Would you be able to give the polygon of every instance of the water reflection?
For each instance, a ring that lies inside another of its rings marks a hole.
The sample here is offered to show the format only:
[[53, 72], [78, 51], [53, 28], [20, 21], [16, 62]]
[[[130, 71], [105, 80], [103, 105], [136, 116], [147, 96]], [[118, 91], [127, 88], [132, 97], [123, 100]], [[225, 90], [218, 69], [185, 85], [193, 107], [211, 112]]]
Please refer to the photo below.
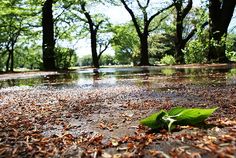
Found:
[[213, 84], [217, 83], [226, 84], [236, 84], [236, 68], [223, 68], [219, 67], [215, 68], [180, 68], [158, 67], [120, 67], [118, 68], [112, 68], [90, 69], [81, 69], [74, 72], [64, 73], [60, 73], [52, 75], [32, 77], [28, 78], [24, 78], [12, 79], [0, 80], [0, 88], [16, 86], [33, 86], [38, 85], [49, 86], [77, 86], [85, 88], [88, 88], [104, 86], [112, 86], [120, 84], [129, 84], [134, 83], [138, 85], [152, 86], [149, 84], [155, 84], [169, 82], [189, 82], [197, 84]]
[[231, 85], [234, 84], [236, 85], [236, 68], [232, 68], [234, 69], [230, 69], [227, 74], [226, 76], [227, 80], [227, 84]]

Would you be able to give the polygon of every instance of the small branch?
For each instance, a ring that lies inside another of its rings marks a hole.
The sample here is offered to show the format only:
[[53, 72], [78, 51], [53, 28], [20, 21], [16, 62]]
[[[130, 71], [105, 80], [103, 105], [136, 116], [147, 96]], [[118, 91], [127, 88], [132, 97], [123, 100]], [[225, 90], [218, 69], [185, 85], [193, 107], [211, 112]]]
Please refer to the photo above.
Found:
[[[197, 28], [196, 27], [193, 29], [192, 30], [188, 35], [183, 41], [186, 43], [194, 36], [197, 31]], [[207, 21], [203, 23], [200, 28], [202, 29], [210, 23]]]
[[157, 12], [153, 15], [151, 16], [147, 23], [148, 26], [154, 18], [166, 10], [167, 10], [175, 5], [174, 4], [173, 2], [171, 5], [170, 5], [165, 8], [164, 8]]
[[102, 20], [98, 22], [99, 23], [95, 25], [95, 30], [97, 31], [98, 30], [100, 25], [105, 21], [103, 20]]
[[[170, 15], [167, 15], [165, 16], [159, 20], [159, 24], [169, 16]], [[159, 25], [155, 25], [157, 26], [152, 29], [148, 30], [148, 32], [151, 32], [155, 30], [159, 27]]]
[[192, 0], [188, 0], [188, 2], [187, 6], [183, 9], [182, 18], [184, 19], [187, 15], [191, 9], [192, 7], [193, 1]]
[[74, 17], [75, 17], [81, 21], [82, 21], [86, 23], [88, 23], [88, 21], [86, 19], [82, 18], [75, 13], [71, 11], [70, 10], [71, 15], [72, 13]]
[[99, 52], [98, 59], [100, 59], [101, 55], [106, 51], [111, 42], [109, 40], [106, 44], [105, 42], [105, 46], [103, 50], [100, 48], [102, 48], [102, 44], [99, 45]]
[[74, 3], [70, 3], [69, 5], [64, 8], [63, 9], [61, 13], [59, 14], [58, 15], [58, 16], [54, 18], [54, 21], [57, 21], [60, 16]]
[[126, 3], [125, 0], [121, 0], [121, 2], [124, 6], [125, 8], [129, 13], [131, 17], [134, 24], [136, 30], [139, 36], [143, 35], [142, 34], [141, 29], [140, 31], [140, 27], [134, 14], [134, 13], [129, 7]]

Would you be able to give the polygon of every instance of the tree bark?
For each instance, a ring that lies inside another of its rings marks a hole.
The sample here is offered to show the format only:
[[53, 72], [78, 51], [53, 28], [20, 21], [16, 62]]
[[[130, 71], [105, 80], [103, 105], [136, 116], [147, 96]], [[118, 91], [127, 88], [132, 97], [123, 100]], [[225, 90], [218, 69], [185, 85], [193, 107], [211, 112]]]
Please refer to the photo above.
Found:
[[93, 65], [95, 68], [99, 68], [99, 61], [97, 53], [97, 31], [96, 30], [92, 30], [90, 31], [91, 35], [91, 47], [92, 55]]
[[14, 50], [12, 48], [9, 53], [10, 53], [10, 58], [11, 62], [10, 67], [10, 71], [13, 72], [14, 70]]
[[11, 57], [10, 58], [10, 53], [8, 53], [8, 56], [6, 64], [6, 70], [4, 71], [8, 72], [9, 70], [10, 59]]
[[6, 64], [6, 72], [10, 72], [8, 71], [13, 72], [14, 70], [14, 46], [15, 42], [14, 41], [10, 41], [11, 46], [8, 45], [7, 48], [8, 56]]
[[182, 51], [183, 47], [184, 49], [183, 42], [183, 24], [182, 9], [181, 11], [182, 7], [182, 2], [176, 2], [175, 6], [177, 14], [176, 21], [176, 32], [175, 49], [175, 58], [177, 63], [184, 63], [184, 55]]
[[142, 66], [148, 66], [150, 65], [149, 60], [148, 45], [148, 34], [143, 34], [138, 38], [140, 38], [141, 50], [141, 56], [139, 65]]
[[55, 54], [54, 50], [55, 46], [54, 31], [53, 10], [52, 12], [52, 10], [53, 0], [46, 0], [43, 6], [42, 20], [43, 36], [43, 43], [42, 47], [43, 51], [43, 62], [44, 70], [56, 70], [55, 61]]
[[208, 61], [212, 61], [221, 63], [228, 62], [229, 62], [225, 52], [226, 48], [225, 40], [227, 36], [227, 33], [228, 27], [232, 18], [234, 10], [236, 4], [236, 0], [222, 0], [224, 1], [218, 0], [209, 0], [209, 25], [210, 23], [209, 33], [210, 43], [208, 57]]

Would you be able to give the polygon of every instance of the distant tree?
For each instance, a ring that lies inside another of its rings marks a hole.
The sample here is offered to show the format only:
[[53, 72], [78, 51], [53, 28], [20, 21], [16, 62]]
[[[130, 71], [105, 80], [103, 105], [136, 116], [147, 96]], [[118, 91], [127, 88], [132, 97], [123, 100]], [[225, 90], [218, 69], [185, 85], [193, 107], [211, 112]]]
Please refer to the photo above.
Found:
[[17, 43], [19, 41], [19, 37], [25, 32], [28, 31], [27, 27], [25, 26], [26, 22], [26, 20], [24, 20], [28, 18], [29, 13], [27, 9], [28, 8], [23, 8], [24, 4], [21, 1], [11, 0], [6, 2], [1, 3], [1, 7], [0, 16], [1, 16], [0, 23], [0, 42], [1, 50], [0, 48], [2, 58], [5, 60], [6, 58], [5, 71], [13, 71], [14, 69], [14, 54]]
[[210, 30], [210, 36], [211, 42], [208, 56], [208, 60], [211, 61], [211, 60], [219, 62], [228, 62], [229, 60], [226, 55], [225, 50], [226, 50], [225, 39], [227, 35], [227, 31], [232, 18], [236, 3], [236, 0], [209, 0], [209, 10]]
[[33, 46], [28, 47], [26, 46], [18, 45], [15, 50], [16, 53], [15, 56], [16, 59], [14, 63], [14, 67], [18, 68], [22, 68], [33, 69], [40, 69], [42, 64], [42, 54], [41, 45], [36, 46], [32, 47]]
[[109, 26], [109, 25], [108, 21], [104, 15], [96, 13], [97, 14], [91, 13], [91, 12], [88, 8], [92, 5], [101, 4], [99, 3], [100, 1], [98, 0], [81, 0], [77, 1], [73, 6], [73, 15], [82, 22], [83, 22], [88, 26], [82, 26], [87, 30], [85, 31], [89, 31], [90, 37], [91, 46], [92, 58], [93, 66], [97, 68], [99, 67], [99, 60], [101, 56], [105, 51], [108, 47], [110, 43], [109, 41], [101, 40], [101, 38], [99, 38], [99, 31], [100, 33], [102, 29], [104, 31], [107, 26]]
[[[126, 0], [120, 0], [120, 1], [123, 5], [130, 15], [132, 19], [134, 25], [138, 35], [140, 43], [141, 55], [140, 53], [141, 56], [139, 65], [150, 65], [149, 61], [148, 46], [148, 38], [149, 34], [153, 29], [150, 28], [150, 25], [154, 18], [156, 17], [166, 10], [172, 7], [174, 5], [172, 4], [171, 4], [164, 8], [154, 12], [151, 12], [154, 14], [149, 15], [148, 8], [150, 7], [151, 3], [151, 1], [149, 0], [144, 1], [146, 2], [142, 2], [139, 0], [134, 0], [130, 1]], [[138, 7], [142, 14], [141, 17], [142, 22], [139, 21], [140, 17], [140, 15], [135, 15], [134, 10], [130, 7], [136, 2]]]
[[232, 33], [230, 33], [227, 35], [226, 46], [226, 54], [230, 61], [236, 62], [236, 34]]

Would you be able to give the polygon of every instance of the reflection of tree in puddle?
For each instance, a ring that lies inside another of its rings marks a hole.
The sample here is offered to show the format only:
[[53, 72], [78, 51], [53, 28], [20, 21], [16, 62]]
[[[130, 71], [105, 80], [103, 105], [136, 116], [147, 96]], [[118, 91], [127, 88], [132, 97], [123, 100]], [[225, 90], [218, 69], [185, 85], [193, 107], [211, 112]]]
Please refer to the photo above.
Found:
[[144, 67], [143, 70], [142, 70], [140, 75], [138, 76], [137, 83], [139, 86], [144, 86], [148, 88], [150, 87], [152, 83], [151, 83], [149, 79], [150, 75], [150, 70], [148, 68]]
[[99, 69], [95, 69], [94, 68], [92, 77], [93, 79], [93, 85], [94, 87], [98, 87], [98, 82], [96, 81], [101, 80], [100, 78], [100, 74], [98, 70]]
[[188, 82], [200, 84], [213, 84], [217, 83], [230, 84], [236, 84], [236, 68], [231, 69], [223, 68], [172, 68], [150, 67], [135, 67], [133, 68], [116, 68], [88, 69], [87, 71], [67, 72], [60, 73], [56, 75], [39, 76], [35, 77], [3, 80], [0, 81], [0, 88], [18, 86], [24, 86], [47, 85], [62, 86], [70, 84], [72, 86], [79, 86], [87, 88], [95, 87], [100, 86], [115, 86], [119, 83], [126, 84], [134, 80], [137, 85], [149, 87], [154, 85], [151, 84], [172, 83], [179, 83]]
[[225, 77], [227, 71], [228, 73], [228, 69], [224, 69], [208, 68], [186, 68], [188, 69], [184, 69], [184, 75], [183, 73], [182, 77], [185, 76], [190, 81], [193, 83], [207, 84], [224, 83], [225, 83], [226, 78]]
[[22, 87], [20, 86], [31, 86], [36, 85], [42, 83], [42, 79], [40, 78], [31, 78], [27, 79], [11, 79], [0, 81], [0, 88], [4, 88], [16, 86]]
[[232, 69], [228, 72], [226, 76], [227, 80], [226, 83], [230, 85], [231, 84], [236, 84], [236, 68]]
[[236, 76], [236, 68], [234, 68], [230, 70], [227, 74], [227, 76]]
[[171, 76], [176, 73], [176, 70], [175, 69], [167, 68], [163, 68], [165, 69], [161, 69], [161, 73], [164, 75], [169, 76]]
[[63, 73], [59, 75], [53, 75], [45, 76], [44, 79], [44, 83], [59, 84], [70, 83], [76, 80], [78, 80], [79, 76], [77, 73]]

